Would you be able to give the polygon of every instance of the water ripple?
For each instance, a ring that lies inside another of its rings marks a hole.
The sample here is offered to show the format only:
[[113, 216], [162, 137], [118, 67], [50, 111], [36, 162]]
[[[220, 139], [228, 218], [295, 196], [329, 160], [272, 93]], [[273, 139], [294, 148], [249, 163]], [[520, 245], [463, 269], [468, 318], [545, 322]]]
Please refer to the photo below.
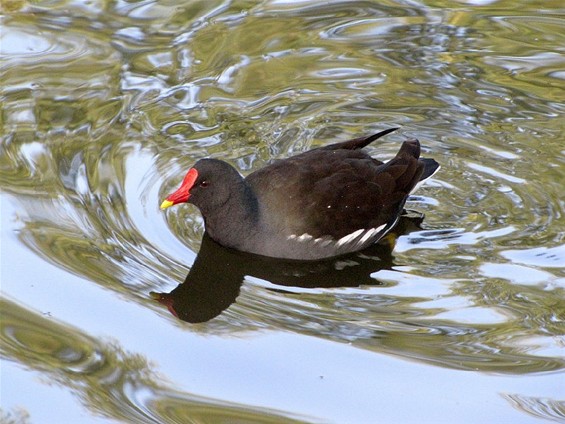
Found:
[[[22, 11], [5, 17], [2, 35], [2, 135], [0, 165], [3, 196], [16, 210], [13, 234], [36, 256], [136, 303], [169, 314], [149, 298], [149, 292], [171, 290], [195, 269], [203, 232], [203, 219], [190, 205], [162, 213], [157, 206], [199, 157], [217, 157], [228, 161], [246, 174], [274, 160], [336, 140], [342, 140], [395, 125], [403, 129], [367, 149], [380, 158], [391, 158], [404, 138], [419, 137], [424, 153], [442, 163], [442, 170], [406, 206], [427, 215], [420, 227], [401, 236], [384, 258], [367, 254], [334, 263], [330, 271], [279, 268], [269, 276], [246, 271], [236, 277], [233, 298], [208, 321], [181, 327], [187, 331], [229, 337], [263, 331], [299, 333], [440, 367], [517, 375], [563, 372], [564, 217], [563, 77], [561, 21], [544, 8], [518, 15], [503, 2], [493, 8], [468, 4], [449, 9], [418, 4], [272, 1], [254, 5], [229, 2], [54, 2], [29, 2]], [[236, 416], [247, 422], [273, 415], [273, 421], [297, 418], [289, 414], [216, 403], [159, 385], [144, 360], [4, 300], [8, 313], [2, 321], [2, 355], [67, 384], [83, 398], [94, 399], [95, 409], [124, 421], [165, 421], [197, 416]], [[528, 414], [556, 418], [563, 406], [552, 399], [507, 394], [508, 401]], [[80, 387], [94, 380], [93, 393]], [[233, 279], [235, 266], [223, 276]]]
[[534, 417], [548, 420], [558, 422], [565, 420], [565, 402], [556, 399], [528, 396], [517, 394], [502, 394], [512, 406]]
[[302, 418], [290, 413], [264, 408], [247, 406], [180, 392], [170, 387], [164, 376], [157, 374], [144, 357], [126, 352], [115, 342], [105, 342], [93, 339], [68, 326], [56, 322], [51, 317], [38, 315], [2, 298], [0, 303], [4, 312], [0, 330], [1, 345], [0, 354], [16, 360], [29, 369], [41, 371], [51, 384], [60, 385], [73, 394], [94, 413], [122, 421], [133, 422], [172, 422], [179, 417], [188, 417], [192, 419], [196, 416], [239, 417], [246, 422], [303, 422]]
[[[29, 366], [47, 369], [56, 369], [69, 374], [106, 374], [112, 372], [107, 370], [107, 363], [101, 352], [92, 346], [90, 340], [77, 338], [69, 339], [69, 333], [67, 329], [54, 327], [50, 321], [44, 318], [37, 318], [32, 314], [28, 314], [24, 308], [14, 308], [12, 304], [8, 315], [4, 314], [0, 334], [3, 340], [2, 355], [14, 358], [18, 357]], [[3, 311], [7, 311], [8, 301], [1, 300]]]

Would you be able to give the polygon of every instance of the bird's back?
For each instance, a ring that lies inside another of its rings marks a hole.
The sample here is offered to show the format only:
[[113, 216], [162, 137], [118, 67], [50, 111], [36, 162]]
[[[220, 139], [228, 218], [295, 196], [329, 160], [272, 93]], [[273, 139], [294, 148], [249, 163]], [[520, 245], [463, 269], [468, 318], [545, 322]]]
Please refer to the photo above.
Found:
[[369, 156], [365, 151], [352, 147], [351, 141], [327, 146], [309, 151], [290, 158], [278, 161], [248, 176], [247, 180], [257, 196], [261, 207], [262, 223], [272, 232], [282, 237], [300, 236], [306, 234], [314, 238], [328, 237], [336, 241], [361, 229], [367, 229], [392, 226], [398, 217], [410, 192], [420, 180], [425, 167], [423, 162], [418, 160], [420, 148], [417, 140], [405, 141], [396, 157], [385, 164]]

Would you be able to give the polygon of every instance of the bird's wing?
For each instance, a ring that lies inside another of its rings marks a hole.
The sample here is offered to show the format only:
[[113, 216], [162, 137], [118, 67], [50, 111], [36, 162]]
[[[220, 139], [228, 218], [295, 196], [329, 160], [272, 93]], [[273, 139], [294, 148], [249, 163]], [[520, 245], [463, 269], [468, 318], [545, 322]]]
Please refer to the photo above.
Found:
[[393, 225], [401, 211], [408, 195], [419, 180], [425, 166], [418, 161], [419, 151], [419, 144], [416, 139], [404, 143], [395, 158], [384, 164], [372, 158], [363, 151], [344, 149], [318, 149], [277, 162], [250, 175], [247, 179], [260, 198], [264, 224], [274, 226], [273, 230], [282, 233], [287, 232], [286, 236], [308, 234], [315, 238], [328, 236], [334, 239], [339, 239], [362, 228], [367, 229]]

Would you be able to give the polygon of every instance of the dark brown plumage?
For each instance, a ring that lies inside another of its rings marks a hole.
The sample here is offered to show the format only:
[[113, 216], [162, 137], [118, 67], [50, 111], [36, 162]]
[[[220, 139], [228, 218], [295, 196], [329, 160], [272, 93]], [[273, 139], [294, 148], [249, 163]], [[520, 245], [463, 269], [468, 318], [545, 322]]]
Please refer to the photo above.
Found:
[[405, 141], [396, 156], [387, 163], [383, 163], [369, 156], [362, 148], [378, 138], [395, 130], [390, 129], [371, 136], [359, 138], [314, 149], [287, 159], [279, 160], [243, 178], [230, 164], [214, 159], [202, 159], [189, 171], [183, 185], [164, 202], [162, 208], [188, 201], [198, 206], [204, 218], [207, 233], [220, 244], [247, 252], [274, 257], [309, 260], [335, 256], [363, 249], [383, 237], [394, 225], [402, 212], [406, 200], [417, 184], [431, 176], [440, 166], [432, 159], [419, 159], [420, 147], [418, 140]]

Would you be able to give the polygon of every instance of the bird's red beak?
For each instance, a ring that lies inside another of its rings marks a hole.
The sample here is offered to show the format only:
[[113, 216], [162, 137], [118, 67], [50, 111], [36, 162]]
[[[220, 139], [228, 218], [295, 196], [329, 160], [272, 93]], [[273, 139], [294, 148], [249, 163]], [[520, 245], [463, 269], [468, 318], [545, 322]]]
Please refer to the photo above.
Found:
[[180, 187], [173, 193], [166, 198], [162, 203], [160, 207], [161, 209], [165, 209], [173, 205], [184, 202], [187, 202], [190, 196], [189, 190], [192, 188], [198, 177], [198, 173], [196, 169], [193, 168], [188, 171]]

